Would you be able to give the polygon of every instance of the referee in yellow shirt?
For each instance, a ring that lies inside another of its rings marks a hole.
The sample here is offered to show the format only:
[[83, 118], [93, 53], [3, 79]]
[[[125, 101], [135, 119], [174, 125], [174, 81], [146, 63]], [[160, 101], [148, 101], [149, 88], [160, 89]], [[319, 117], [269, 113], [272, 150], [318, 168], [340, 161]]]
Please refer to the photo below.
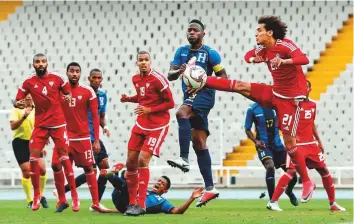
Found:
[[[10, 120], [11, 129], [13, 130], [14, 134], [12, 144], [15, 156], [18, 163], [21, 169], [22, 173], [22, 179], [21, 181], [24, 192], [25, 192], [28, 205], [27, 208], [31, 208], [33, 201], [31, 191], [30, 166], [29, 157], [30, 159], [29, 143], [34, 125], [34, 113], [33, 102], [30, 94], [28, 94], [24, 100], [26, 107], [23, 109], [13, 108]], [[40, 192], [42, 196], [41, 203], [44, 208], [48, 208], [48, 204], [43, 194], [46, 183], [46, 170], [45, 163], [43, 159], [43, 155], [41, 155], [42, 159], [41, 158], [39, 162], [40, 166]]]

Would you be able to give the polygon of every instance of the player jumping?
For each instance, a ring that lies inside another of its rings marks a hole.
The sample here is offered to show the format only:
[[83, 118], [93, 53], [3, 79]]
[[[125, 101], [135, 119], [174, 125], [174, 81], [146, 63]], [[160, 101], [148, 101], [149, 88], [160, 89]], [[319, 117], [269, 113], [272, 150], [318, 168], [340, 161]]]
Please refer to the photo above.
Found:
[[[169, 109], [174, 108], [174, 101], [169, 86], [168, 82], [165, 77], [151, 68], [151, 58], [149, 53], [145, 51], [140, 51], [137, 55], [137, 65], [140, 73], [133, 76], [132, 81], [137, 94], [128, 98], [124, 93], [121, 98], [121, 102], [130, 102], [139, 104], [135, 111], [137, 115], [136, 123], [132, 130], [128, 145], [128, 153], [126, 165], [127, 169], [127, 180], [129, 196], [129, 206], [124, 214], [130, 216], [138, 216], [146, 213], [146, 206], [145, 202], [147, 189], [150, 176], [149, 163], [153, 155], [159, 157], [160, 152], [160, 148], [168, 132], [170, 118]], [[139, 191], [138, 202], [137, 201], [137, 191]]]
[[[98, 105], [95, 93], [91, 87], [79, 84], [81, 73], [81, 68], [79, 64], [75, 62], [71, 62], [67, 67], [67, 74], [70, 85], [71, 95], [71, 102], [69, 103], [62, 100], [62, 106], [67, 122], [68, 137], [70, 142], [69, 147], [69, 153], [70, 159], [74, 161], [76, 166], [84, 168], [87, 184], [88, 184], [92, 199], [92, 203], [91, 208], [98, 211], [100, 210], [99, 202], [97, 181], [93, 166], [95, 163], [93, 155], [93, 150], [96, 154], [100, 151], [99, 136], [99, 128]], [[59, 200], [61, 204], [57, 211], [61, 212], [69, 206], [66, 202], [65, 195], [65, 189], [64, 186], [58, 189]], [[94, 143], [91, 145], [89, 126], [88, 121], [88, 112], [89, 110], [93, 111], [92, 116], [94, 135]], [[59, 161], [54, 151], [53, 153], [53, 164]]]
[[265, 62], [273, 77], [273, 86], [255, 83], [250, 83], [234, 80], [221, 79], [214, 77], [207, 77], [206, 86], [223, 91], [237, 92], [265, 107], [274, 107], [277, 113], [278, 118], [278, 125], [282, 132], [286, 150], [296, 165], [295, 167], [303, 182], [302, 200], [309, 200], [315, 187], [314, 182], [309, 178], [304, 158], [297, 148], [296, 143], [296, 132], [299, 121], [299, 116], [300, 110], [299, 103], [305, 99], [307, 94], [306, 89], [306, 80], [302, 70], [301, 66], [309, 63], [308, 59], [294, 43], [290, 40], [285, 38], [287, 27], [278, 17], [272, 16], [262, 16], [258, 21], [258, 25], [256, 31], [256, 39], [258, 47], [248, 52], [245, 56], [246, 63], [258, 63]]
[[[308, 98], [311, 88], [311, 83], [307, 81], [308, 94], [306, 99], [301, 104], [300, 115], [300, 121], [297, 132], [297, 142], [298, 150], [302, 152], [306, 160], [306, 164], [309, 169], [315, 169], [321, 176], [323, 185], [327, 193], [331, 211], [346, 211], [346, 209], [338, 205], [335, 201], [335, 188], [333, 180], [329, 171], [324, 161], [324, 157], [323, 155], [324, 149], [315, 124], [316, 110], [316, 103]], [[267, 205], [267, 209], [275, 211], [282, 211], [278, 204], [279, 199], [284, 190], [296, 173], [294, 165], [291, 161], [290, 156], [287, 159], [287, 172], [283, 174], [278, 183], [270, 202]]]
[[[185, 172], [189, 172], [189, 163], [188, 159], [190, 144], [191, 140], [197, 157], [198, 165], [205, 184], [205, 191], [203, 195], [197, 203], [197, 207], [204, 205], [211, 200], [218, 197], [219, 193], [214, 186], [213, 182], [211, 166], [211, 157], [206, 142], [209, 134], [208, 123], [208, 115], [215, 103], [215, 90], [208, 88], [204, 88], [196, 94], [188, 92], [186, 86], [182, 81], [182, 88], [184, 95], [184, 101], [178, 110], [176, 115], [179, 128], [178, 130], [179, 136], [180, 154], [180, 158], [176, 160], [167, 160], [168, 164], [178, 168]], [[192, 57], [196, 57], [196, 64], [200, 66], [205, 70], [207, 75], [211, 76], [214, 72], [216, 76], [220, 77], [227, 78], [226, 72], [221, 63], [221, 57], [215, 50], [203, 44], [203, 39], [205, 35], [204, 26], [199, 20], [192, 20], [189, 24], [187, 31], [187, 39], [190, 44], [178, 48], [173, 59], [168, 76], [169, 81], [176, 80], [185, 71], [187, 62], [189, 62]]]
[[[247, 135], [255, 144], [258, 156], [263, 165], [266, 170], [266, 183], [268, 191], [268, 194], [271, 200], [274, 191], [275, 185], [275, 181], [274, 177], [275, 169], [281, 168], [286, 172], [286, 154], [284, 146], [280, 138], [279, 133], [279, 129], [277, 128], [275, 123], [277, 119], [276, 114], [274, 110], [270, 108], [265, 108], [261, 106], [257, 103], [253, 103], [247, 111], [244, 127]], [[289, 196], [291, 203], [295, 206], [299, 205], [296, 197], [292, 191], [297, 181], [297, 177], [298, 176], [294, 175], [285, 193]], [[255, 122], [256, 138], [253, 134], [251, 130], [253, 122], [254, 124]]]
[[[67, 102], [71, 101], [70, 87], [66, 80], [55, 72], [47, 72], [48, 63], [47, 58], [44, 54], [36, 54], [33, 59], [33, 66], [35, 70], [35, 74], [30, 75], [22, 84], [18, 91], [14, 107], [21, 108], [25, 107], [24, 99], [29, 92], [32, 96], [35, 107], [35, 125], [29, 145], [30, 151], [30, 165], [31, 179], [34, 191], [32, 210], [38, 210], [40, 207], [40, 170], [39, 163], [40, 155], [50, 136], [53, 140], [59, 157], [60, 162], [64, 169], [67, 180], [72, 189], [73, 210], [77, 209], [79, 205], [75, 184], [72, 165], [69, 159], [67, 150], [69, 142], [67, 135], [65, 119], [60, 102], [60, 92], [62, 92], [64, 98]], [[64, 176], [61, 167], [52, 166], [54, 173], [54, 179], [57, 190], [64, 186]]]

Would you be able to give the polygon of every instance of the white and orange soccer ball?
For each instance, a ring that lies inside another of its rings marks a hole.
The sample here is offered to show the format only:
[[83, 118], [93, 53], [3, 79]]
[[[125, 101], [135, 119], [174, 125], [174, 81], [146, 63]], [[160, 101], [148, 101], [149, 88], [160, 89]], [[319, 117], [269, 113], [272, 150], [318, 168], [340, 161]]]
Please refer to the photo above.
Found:
[[207, 79], [207, 75], [205, 70], [201, 67], [197, 65], [188, 65], [186, 68], [186, 69], [182, 76], [182, 79], [186, 86], [194, 89], [202, 88], [205, 84]]

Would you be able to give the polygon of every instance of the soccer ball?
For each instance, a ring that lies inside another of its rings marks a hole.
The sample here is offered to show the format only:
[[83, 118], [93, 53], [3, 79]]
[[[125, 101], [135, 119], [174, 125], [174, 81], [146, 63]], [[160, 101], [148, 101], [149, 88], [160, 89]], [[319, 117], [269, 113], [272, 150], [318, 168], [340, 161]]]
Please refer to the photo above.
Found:
[[207, 79], [207, 75], [204, 69], [201, 67], [197, 65], [192, 65], [194, 66], [187, 66], [187, 67], [182, 76], [182, 79], [186, 86], [194, 89], [201, 88], [205, 85]]

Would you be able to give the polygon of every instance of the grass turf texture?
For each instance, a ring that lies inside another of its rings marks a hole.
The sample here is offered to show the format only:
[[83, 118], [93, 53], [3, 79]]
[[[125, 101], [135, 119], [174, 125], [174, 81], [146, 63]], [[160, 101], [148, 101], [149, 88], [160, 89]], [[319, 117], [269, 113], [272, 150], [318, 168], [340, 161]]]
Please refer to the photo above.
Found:
[[[61, 213], [54, 213], [55, 207], [55, 201], [49, 200], [50, 208], [46, 209], [42, 208], [35, 212], [25, 208], [27, 204], [23, 201], [0, 201], [0, 223], [15, 224], [39, 224], [51, 223], [62, 224], [68, 223], [77, 224], [91, 224], [98, 223], [102, 224], [117, 223], [141, 223], [145, 224], [168, 223], [199, 224], [215, 223], [219, 224], [224, 223], [270, 223], [275, 224], [282, 223], [286, 224], [293, 223], [303, 224], [308, 223], [312, 224], [319, 223], [353, 223], [353, 200], [340, 200], [337, 202], [348, 210], [345, 212], [332, 212], [328, 210], [328, 205], [327, 200], [313, 200], [306, 204], [301, 204], [297, 207], [293, 207], [287, 200], [280, 200], [280, 206], [285, 211], [279, 212], [267, 211], [266, 206], [267, 200], [215, 200], [206, 205], [201, 208], [196, 208], [194, 203], [184, 215], [169, 215], [161, 214], [147, 215], [139, 217], [126, 217], [121, 214], [101, 214], [89, 212], [88, 208], [90, 204], [90, 200], [81, 200], [81, 209], [78, 213], [74, 213], [70, 208]], [[102, 202], [106, 207], [113, 208], [112, 201], [106, 200]], [[181, 205], [184, 200], [170, 200], [175, 205]]]

